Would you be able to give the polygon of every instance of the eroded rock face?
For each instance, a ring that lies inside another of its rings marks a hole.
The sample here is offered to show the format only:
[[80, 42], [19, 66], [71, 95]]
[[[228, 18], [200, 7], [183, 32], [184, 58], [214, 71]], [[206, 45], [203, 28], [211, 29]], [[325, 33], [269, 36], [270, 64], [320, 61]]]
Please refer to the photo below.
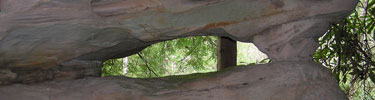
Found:
[[[100, 71], [83, 73], [75, 73], [74, 70], [85, 70], [85, 68], [81, 69], [75, 69], [79, 64], [72, 66], [63, 63], [81, 63], [85, 66], [89, 63], [96, 64], [107, 59], [127, 56], [139, 51], [153, 43], [165, 40], [189, 36], [204, 35], [213, 35], [230, 37], [236, 40], [247, 42], [253, 42], [274, 61], [301, 60], [310, 60], [312, 54], [316, 47], [316, 38], [326, 31], [329, 23], [344, 17], [352, 11], [357, 1], [358, 0], [0, 0], [0, 69], [7, 71], [0, 74], [7, 74], [1, 78], [0, 83], [19, 82], [25, 82], [57, 78], [62, 77], [69, 77], [78, 78], [82, 76], [96, 76], [100, 74]], [[97, 70], [101, 66], [97, 66], [92, 68]]]
[[[353, 10], [358, 0], [0, 0], [0, 84], [19, 83], [30, 83], [38, 81], [74, 79], [92, 76], [100, 76], [100, 70], [102, 61], [112, 58], [123, 57], [133, 54], [154, 43], [171, 39], [190, 36], [207, 35], [225, 36], [239, 41], [252, 42], [263, 52], [267, 54], [275, 64], [282, 64], [279, 62], [312, 62], [311, 57], [317, 46], [317, 38], [329, 29], [329, 24], [346, 16]], [[285, 77], [272, 76], [276, 81], [252, 88], [264, 88], [267, 98], [271, 97], [289, 99], [280, 95], [294, 95], [290, 97], [312, 98], [321, 97], [319, 93], [323, 93], [330, 88], [338, 89], [338, 85], [318, 85], [326, 83], [320, 80], [316, 85], [313, 81], [303, 81], [313, 86], [305, 85], [296, 80], [286, 84], [298, 84], [298, 86], [290, 87], [283, 89], [268, 89], [268, 85], [284, 82], [288, 79], [297, 77], [297, 75]], [[294, 94], [281, 94], [285, 91], [302, 91], [299, 87], [312, 89], [306, 95], [298, 96]], [[303, 77], [312, 77], [309, 72], [290, 68]], [[153, 92], [138, 90], [144, 98], [151, 99]], [[83, 83], [87, 84], [92, 81], [94, 85], [98, 82], [105, 81], [105, 79], [91, 79]], [[252, 78], [257, 75], [249, 71], [243, 79]], [[343, 96], [337, 91], [333, 91], [337, 97], [332, 97], [334, 100]], [[173, 99], [161, 93], [159, 99]], [[335, 81], [329, 76], [322, 76], [324, 80]], [[51, 88], [37, 85], [29, 88]], [[216, 95], [212, 98], [226, 98], [227, 96]], [[257, 96], [255, 91], [249, 90], [242, 90], [254, 93], [250, 96]], [[230, 97], [235, 97], [241, 92], [234, 92]], [[234, 89], [219, 90], [222, 91], [238, 91]], [[60, 87], [69, 86], [62, 82]], [[316, 90], [319, 94], [309, 93]], [[13, 86], [0, 88], [18, 88]], [[254, 80], [257, 85], [261, 80]], [[312, 67], [306, 64], [306, 68]], [[20, 85], [25, 88], [29, 86]], [[117, 91], [128, 91], [121, 89]], [[268, 65], [277, 68], [275, 65]], [[203, 81], [198, 79], [198, 83]], [[28, 97], [26, 93], [23, 97]], [[224, 75], [221, 77], [230, 77]], [[63, 92], [68, 90], [60, 90]]]
[[[276, 63], [243, 67], [238, 67], [220, 72], [216, 73], [201, 74], [184, 76], [175, 76], [158, 79], [133, 79], [121, 77], [90, 78], [71, 81], [57, 82], [49, 82], [33, 85], [22, 85], [18, 84], [5, 87], [0, 87], [0, 99], [3, 100], [347, 100], [346, 95], [338, 87], [337, 83], [331, 74], [330, 71], [317, 63], [307, 62], [280, 62]], [[193, 78], [195, 77], [202, 77], [200, 78]]]

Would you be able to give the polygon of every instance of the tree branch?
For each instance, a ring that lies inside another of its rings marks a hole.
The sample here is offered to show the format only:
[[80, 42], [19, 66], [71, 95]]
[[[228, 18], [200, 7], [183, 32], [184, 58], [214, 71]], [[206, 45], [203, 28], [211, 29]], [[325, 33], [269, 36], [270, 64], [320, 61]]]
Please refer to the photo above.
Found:
[[159, 77], [149, 66], [147, 60], [139, 53], [136, 54], [143, 60], [146, 65], [147, 69], [151, 72], [156, 76]]

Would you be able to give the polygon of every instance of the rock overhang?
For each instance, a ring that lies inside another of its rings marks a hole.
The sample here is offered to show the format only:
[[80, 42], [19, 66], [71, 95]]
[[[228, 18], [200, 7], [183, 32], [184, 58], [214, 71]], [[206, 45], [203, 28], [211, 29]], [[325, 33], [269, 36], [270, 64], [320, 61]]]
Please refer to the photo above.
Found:
[[[275, 61], [300, 60], [311, 60], [311, 54], [316, 46], [316, 38], [327, 30], [329, 23], [333, 22], [348, 15], [354, 8], [357, 0], [91, 0], [14, 0], [1, 0], [0, 7], [0, 61], [0, 69], [12, 74], [5, 80], [13, 79], [19, 81], [25, 80], [31, 77], [36, 77], [49, 76], [44, 79], [52, 79], [58, 76], [65, 77], [77, 77], [68, 73], [77, 73], [74, 68], [87, 71], [78, 73], [80, 77], [89, 76], [97, 76], [99, 72], [96, 69], [100, 66], [100, 62], [110, 58], [123, 57], [133, 54], [154, 43], [166, 40], [189, 36], [206, 35], [226, 36], [239, 41], [250, 42], [254, 42], [260, 49]], [[32, 75], [23, 79], [17, 77]], [[85, 65], [91, 65], [95, 67], [88, 67]], [[60, 69], [71, 69], [62, 71]], [[17, 74], [15, 79], [13, 74]]]

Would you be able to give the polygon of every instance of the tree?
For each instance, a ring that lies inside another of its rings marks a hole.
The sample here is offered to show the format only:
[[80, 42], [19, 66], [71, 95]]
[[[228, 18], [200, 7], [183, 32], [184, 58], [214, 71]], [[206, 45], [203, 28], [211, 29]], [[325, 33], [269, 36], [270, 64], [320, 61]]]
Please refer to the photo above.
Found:
[[122, 60], [123, 59], [112, 59], [108, 60], [104, 62], [103, 61], [103, 65], [104, 67], [103, 66], [101, 73], [102, 71], [102, 76], [116, 76], [123, 75], [122, 68], [123, 70], [122, 63], [123, 65]]
[[320, 38], [319, 42], [321, 46], [319, 48], [313, 56], [316, 61], [321, 63], [325, 66], [331, 69], [333, 73], [343, 89], [348, 95], [351, 100], [356, 99], [369, 99], [374, 100], [375, 89], [375, 61], [374, 57], [375, 49], [375, 36], [374, 32], [375, 22], [375, 6], [374, 8], [375, 0], [362, 0], [357, 7], [355, 12], [337, 24], [332, 24], [331, 28], [324, 36]]
[[[170, 75], [183, 74], [187, 74], [199, 72], [207, 72], [216, 71], [217, 49], [217, 37], [207, 36], [198, 36], [196, 37], [190, 37], [177, 39], [169, 41], [166, 41], [151, 45], [151, 46], [136, 54], [128, 57], [127, 72], [126, 76], [132, 77], [145, 78], [165, 76]], [[123, 66], [122, 63], [109, 64], [113, 61], [111, 60], [106, 61], [103, 69], [120, 70], [119, 68]], [[103, 70], [105, 75], [114, 71], [107, 70]], [[116, 73], [112, 75], [117, 75]], [[117, 66], [119, 67], [112, 67]]]
[[122, 74], [125, 75], [126, 75], [128, 68], [128, 57], [124, 57], [123, 59], [122, 57]]

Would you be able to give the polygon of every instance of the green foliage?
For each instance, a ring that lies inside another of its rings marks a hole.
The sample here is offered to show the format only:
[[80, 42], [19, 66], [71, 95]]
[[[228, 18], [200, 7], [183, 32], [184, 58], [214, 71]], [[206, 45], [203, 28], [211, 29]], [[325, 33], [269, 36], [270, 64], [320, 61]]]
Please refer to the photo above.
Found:
[[[332, 24], [331, 28], [324, 36], [320, 38], [319, 42], [321, 46], [319, 48], [314, 55], [313, 58], [317, 61], [330, 68], [337, 79], [340, 83], [340, 86], [348, 93], [349, 97], [356, 93], [361, 92], [361, 97], [367, 97], [361, 99], [373, 99], [369, 93], [369, 91], [374, 91], [374, 85], [375, 81], [370, 81], [375, 79], [374, 78], [375, 67], [374, 50], [375, 41], [374, 40], [375, 36], [374, 32], [375, 22], [375, 18], [374, 14], [375, 8], [373, 0], [361, 0], [355, 12], [337, 24]], [[354, 90], [359, 87], [361, 87], [364, 89], [361, 91]], [[364, 86], [356, 86], [361, 83]], [[355, 97], [359, 97], [358, 95]]]
[[[170, 75], [185, 74], [200, 72], [210, 72], [216, 70], [217, 44], [217, 38], [209, 36], [199, 36], [195, 37], [190, 37], [177, 39], [169, 41], [161, 42], [153, 45], [134, 55], [130, 56], [129, 55], [128, 71], [126, 75], [130, 77], [145, 78], [158, 77]], [[103, 70], [103, 73], [112, 73], [108, 70]], [[123, 65], [119, 63], [116, 66], [121, 66]], [[107, 69], [114, 68], [114, 67], [110, 67], [105, 69]], [[115, 67], [116, 68], [121, 71], [119, 67]], [[108, 61], [104, 62], [108, 64]]]
[[[351, 100], [374, 100], [375, 91], [374, 86], [375, 88], [375, 84], [372, 84], [370, 79], [359, 82], [353, 81], [348, 81], [345, 83], [344, 84], [341, 80], [340, 85], [341, 89], [346, 93]], [[348, 76], [348, 78], [353, 78], [350, 76]]]
[[122, 71], [123, 67], [122, 66], [123, 62], [122, 64], [122, 59], [112, 59], [105, 61], [103, 64], [103, 66], [106, 66], [102, 68], [102, 76], [118, 76], [122, 75]]
[[[127, 70], [126, 76], [132, 77], [143, 78], [160, 77], [162, 76], [177, 75], [195, 73], [204, 73], [209, 72], [216, 71], [217, 57], [217, 37], [207, 36], [197, 36], [195, 37], [190, 37], [161, 42], [150, 46], [145, 49], [137, 54], [128, 57]], [[249, 43], [238, 43], [238, 65], [252, 65], [262, 63], [267, 63], [270, 61], [265, 54], [261, 53], [255, 46]], [[122, 71], [122, 63], [121, 59], [114, 59], [104, 62], [103, 72], [103, 76], [107, 76], [120, 75], [120, 71]]]

